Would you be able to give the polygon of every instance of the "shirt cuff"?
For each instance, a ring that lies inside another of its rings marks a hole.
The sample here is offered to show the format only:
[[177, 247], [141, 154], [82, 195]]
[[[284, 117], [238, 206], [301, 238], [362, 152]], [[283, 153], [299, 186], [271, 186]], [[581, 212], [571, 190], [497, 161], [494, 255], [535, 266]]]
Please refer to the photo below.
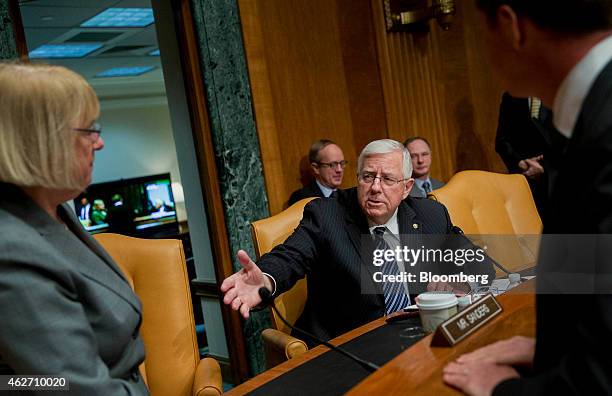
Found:
[[263, 275], [268, 277], [272, 282], [273, 286], [273, 289], [271, 295], [274, 296], [276, 292], [277, 286], [276, 287], [276, 282], [273, 276], [267, 273], [263, 272]]

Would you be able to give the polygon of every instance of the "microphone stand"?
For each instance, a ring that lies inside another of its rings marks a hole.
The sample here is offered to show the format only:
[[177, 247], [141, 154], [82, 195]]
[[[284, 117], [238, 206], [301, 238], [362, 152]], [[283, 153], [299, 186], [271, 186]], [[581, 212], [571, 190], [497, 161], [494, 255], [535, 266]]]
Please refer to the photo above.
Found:
[[258, 291], [263, 303], [270, 305], [276, 314], [285, 325], [299, 333], [351, 359], [360, 365], [369, 372], [373, 372], [380, 368], [378, 365], [360, 358], [342, 348], [333, 345], [304, 330], [298, 328], [290, 324], [280, 313], [275, 306], [274, 301], [269, 290], [263, 286]]

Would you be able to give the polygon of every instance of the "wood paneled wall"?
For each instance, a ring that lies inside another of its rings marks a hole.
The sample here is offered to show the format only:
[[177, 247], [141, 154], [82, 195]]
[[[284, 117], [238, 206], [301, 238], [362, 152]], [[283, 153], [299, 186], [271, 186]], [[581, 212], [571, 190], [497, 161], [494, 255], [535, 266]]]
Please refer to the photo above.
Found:
[[377, 67], [374, 30], [369, 0], [240, 0], [239, 4], [253, 99], [271, 213], [277, 213], [284, 208], [291, 192], [302, 186], [303, 173], [308, 174], [308, 162], [306, 158], [310, 145], [317, 139], [328, 138], [337, 142], [342, 148], [349, 165], [345, 170], [344, 187], [356, 185], [356, 158], [363, 145], [372, 140], [386, 136], [386, 123], [380, 78]]
[[239, 0], [239, 4], [253, 100], [271, 213], [276, 214], [284, 208], [291, 192], [301, 186], [308, 171], [306, 156], [311, 143], [318, 138], [329, 138], [341, 145], [350, 164], [346, 169], [344, 187], [355, 185], [356, 157], [365, 144], [374, 139], [389, 137], [401, 141], [416, 133], [429, 139], [433, 147], [432, 176], [447, 180], [457, 171], [466, 169], [505, 170], [493, 148], [501, 90], [489, 70], [477, 13], [472, 0], [457, 0], [457, 13], [450, 31], [444, 32], [432, 20], [429, 33], [386, 33], [381, 0]]
[[482, 29], [473, 0], [457, 0], [456, 14], [450, 31], [442, 31], [434, 20], [430, 22], [430, 31], [426, 33], [386, 33], [384, 23], [382, 0], [371, 0], [380, 68], [386, 111], [389, 137], [401, 141], [412, 135], [426, 136], [432, 146], [432, 175], [446, 181], [459, 170], [476, 169], [504, 172], [505, 168], [494, 150], [494, 143], [501, 89], [490, 72]]

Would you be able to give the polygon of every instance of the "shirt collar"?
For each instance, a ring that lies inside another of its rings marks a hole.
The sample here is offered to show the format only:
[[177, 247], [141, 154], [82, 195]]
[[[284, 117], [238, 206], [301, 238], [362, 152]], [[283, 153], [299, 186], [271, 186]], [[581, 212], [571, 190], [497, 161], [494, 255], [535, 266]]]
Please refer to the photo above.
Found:
[[318, 186], [324, 195], [325, 197], [329, 197], [335, 190], [323, 185], [317, 180], [315, 180]]
[[560, 86], [555, 97], [553, 108], [553, 122], [558, 131], [565, 136], [571, 138], [576, 122], [584, 101], [594, 82], [603, 69], [609, 62], [612, 58], [612, 35], [611, 35], [594, 46], [574, 67], [568, 74], [563, 81]]
[[424, 180], [416, 178], [414, 179], [416, 184], [417, 185], [419, 189], [424, 190], [423, 185], [426, 182], [428, 182], [431, 189], [432, 186], [431, 183], [429, 176]]
[[370, 234], [373, 234], [375, 228], [383, 226], [386, 227], [389, 232], [393, 235], [399, 235], [399, 229], [397, 217], [399, 206], [395, 211], [391, 217], [385, 224], [380, 224], [382, 225], [375, 224], [368, 219], [368, 223]]

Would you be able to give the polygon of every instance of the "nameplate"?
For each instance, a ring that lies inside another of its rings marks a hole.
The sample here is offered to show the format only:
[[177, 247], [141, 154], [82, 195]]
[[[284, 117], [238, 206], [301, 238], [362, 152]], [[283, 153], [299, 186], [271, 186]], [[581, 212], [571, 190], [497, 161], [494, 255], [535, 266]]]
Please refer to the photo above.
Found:
[[453, 346], [473, 333], [503, 311], [501, 307], [492, 294], [487, 294], [468, 307], [456, 314], [439, 325], [431, 341], [431, 346], [437, 346], [444, 347]]

